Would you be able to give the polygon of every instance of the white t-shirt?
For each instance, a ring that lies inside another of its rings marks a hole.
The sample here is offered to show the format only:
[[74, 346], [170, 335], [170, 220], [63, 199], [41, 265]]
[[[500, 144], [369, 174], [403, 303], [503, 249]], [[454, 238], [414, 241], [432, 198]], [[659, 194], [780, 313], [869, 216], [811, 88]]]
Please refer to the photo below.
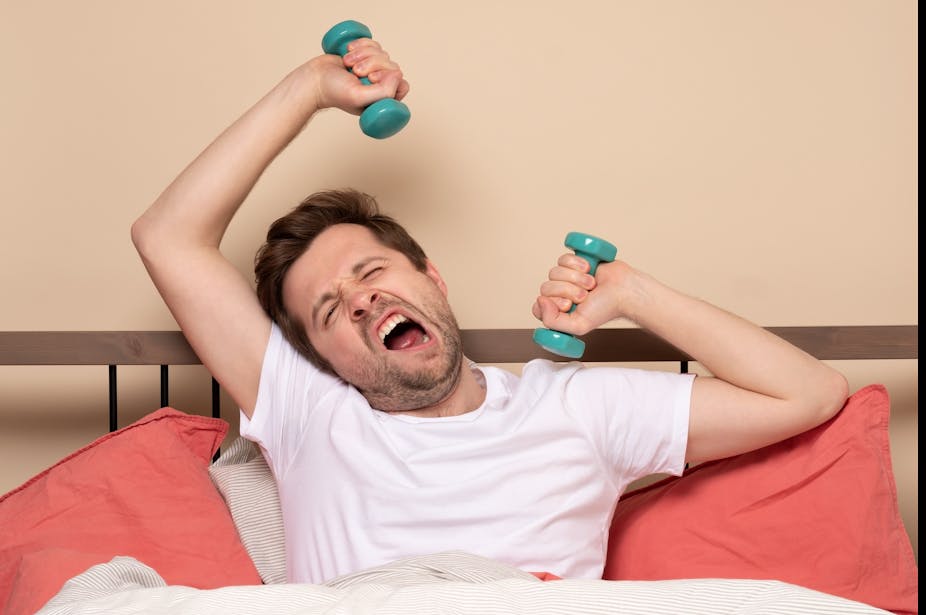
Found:
[[419, 418], [376, 411], [354, 387], [315, 368], [287, 342], [274, 324], [263, 364], [256, 407], [250, 422], [242, 413], [240, 432], [260, 445], [278, 484], [286, 538], [288, 580], [316, 583], [413, 555], [460, 550], [507, 563], [527, 571], [552, 573], [565, 578], [601, 578], [614, 504], [630, 482], [656, 472], [679, 474], [684, 470], [692, 375], [536, 361], [524, 365], [521, 377], [495, 367], [476, 368], [484, 377], [487, 398], [480, 408], [458, 417]]

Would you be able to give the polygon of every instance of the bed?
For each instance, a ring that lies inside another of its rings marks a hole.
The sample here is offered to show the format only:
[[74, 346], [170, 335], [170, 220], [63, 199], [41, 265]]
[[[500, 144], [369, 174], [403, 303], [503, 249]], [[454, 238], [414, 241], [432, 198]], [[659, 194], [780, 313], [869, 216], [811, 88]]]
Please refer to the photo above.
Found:
[[[169, 407], [169, 366], [200, 363], [181, 333], [170, 331], [119, 331], [111, 332], [0, 332], [0, 365], [97, 365], [108, 371], [110, 432], [79, 449], [0, 498], [0, 603], [9, 615], [143, 612], [218, 613], [918, 613], [918, 570], [912, 547], [899, 514], [887, 430], [891, 404], [884, 386], [873, 383], [854, 392], [838, 416], [814, 430], [758, 451], [689, 468], [682, 477], [661, 479], [624, 494], [614, 512], [603, 580], [558, 579], [549, 571], [524, 571], [468, 553], [452, 552], [413, 557], [318, 585], [286, 584], [281, 519], [273, 480], [258, 450], [245, 440], [228, 436], [229, 425], [219, 417], [219, 385], [212, 380], [212, 407], [196, 413]], [[823, 360], [918, 359], [918, 325], [777, 327], [770, 330]], [[626, 363], [661, 362], [687, 372], [691, 358], [639, 329], [602, 329], [587, 336], [586, 362]], [[463, 331], [466, 354], [477, 363], [518, 364], [535, 357], [555, 358], [532, 344], [529, 330], [470, 330]], [[162, 407], [120, 429], [117, 399], [120, 365], [149, 365], [160, 371]]]

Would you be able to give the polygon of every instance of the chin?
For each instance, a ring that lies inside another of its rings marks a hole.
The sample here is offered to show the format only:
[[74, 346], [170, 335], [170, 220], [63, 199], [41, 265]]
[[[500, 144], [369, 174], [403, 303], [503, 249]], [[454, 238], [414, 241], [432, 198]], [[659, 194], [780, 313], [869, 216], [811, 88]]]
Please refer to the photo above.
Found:
[[385, 412], [407, 412], [423, 410], [437, 406], [449, 399], [458, 388], [462, 372], [463, 358], [461, 354], [450, 360], [449, 364], [439, 370], [440, 374], [423, 371], [411, 373], [392, 370], [380, 374], [380, 378], [373, 380], [374, 384], [368, 387], [354, 385], [364, 396], [373, 408]]

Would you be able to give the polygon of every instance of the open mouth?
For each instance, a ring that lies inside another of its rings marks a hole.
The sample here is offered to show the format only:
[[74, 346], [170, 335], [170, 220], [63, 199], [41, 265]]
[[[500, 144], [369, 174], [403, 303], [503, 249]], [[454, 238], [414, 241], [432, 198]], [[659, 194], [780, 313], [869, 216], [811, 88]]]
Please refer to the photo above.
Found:
[[394, 314], [383, 322], [378, 331], [379, 338], [388, 350], [405, 350], [426, 344], [431, 339], [423, 327], [416, 322], [401, 314]]

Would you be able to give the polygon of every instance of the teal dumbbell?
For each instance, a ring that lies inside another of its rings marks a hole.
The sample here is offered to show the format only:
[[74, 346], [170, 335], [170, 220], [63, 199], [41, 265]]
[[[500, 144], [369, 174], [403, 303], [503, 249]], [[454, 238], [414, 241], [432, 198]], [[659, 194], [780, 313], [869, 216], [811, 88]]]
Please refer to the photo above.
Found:
[[[360, 117], [360, 127], [364, 134], [377, 139], [385, 139], [399, 132], [408, 122], [410, 118], [410, 111], [405, 104], [392, 98], [386, 98], [375, 102], [364, 109]], [[322, 40], [322, 48], [325, 53], [343, 56], [348, 52], [347, 46], [350, 42], [358, 38], [372, 38], [372, 34], [369, 28], [363, 24], [352, 20], [347, 20], [333, 26], [324, 36]], [[367, 86], [370, 82], [365, 76], [359, 80]]]
[[[612, 244], [602, 239], [582, 233], [570, 232], [565, 239], [565, 246], [575, 251], [576, 254], [586, 260], [590, 266], [589, 274], [594, 276], [600, 262], [613, 262], [617, 253], [617, 248]], [[569, 334], [544, 328], [538, 328], [534, 330], [533, 341], [549, 352], [562, 356], [572, 358], [579, 358], [583, 355], [585, 348], [585, 342]], [[568, 311], [572, 312], [577, 308], [574, 304]]]

